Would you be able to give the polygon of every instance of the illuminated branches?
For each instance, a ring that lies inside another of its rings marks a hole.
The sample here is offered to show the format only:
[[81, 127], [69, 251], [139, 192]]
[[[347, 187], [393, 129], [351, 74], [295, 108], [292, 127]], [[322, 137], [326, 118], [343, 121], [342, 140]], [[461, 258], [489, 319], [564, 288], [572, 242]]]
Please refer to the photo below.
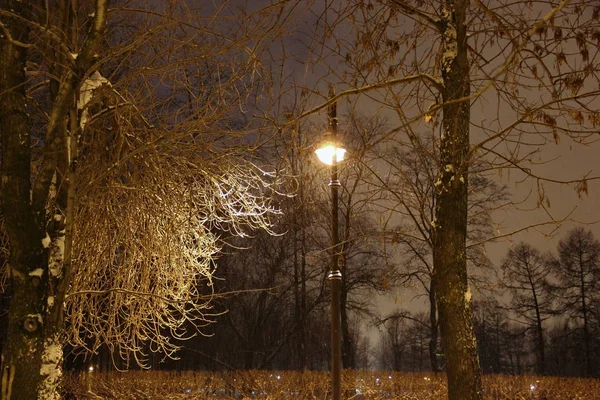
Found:
[[[225, 240], [232, 235], [245, 236], [260, 228], [271, 234], [271, 217], [279, 212], [272, 203], [279, 183], [275, 170], [264, 168], [255, 151], [263, 140], [264, 125], [245, 116], [265, 98], [256, 93], [269, 81], [255, 78], [263, 71], [253, 44], [278, 31], [262, 31], [279, 24], [277, 9], [254, 15], [233, 12], [226, 4], [198, 9], [185, 4], [119, 3], [109, 10], [106, 0], [76, 2], [64, 0], [24, 7], [13, 1], [11, 8], [0, 7], [0, 28], [6, 31], [9, 21], [20, 30], [0, 42], [0, 52], [17, 50], [20, 56], [0, 66], [1, 71], [12, 74], [10, 80], [3, 80], [3, 93], [18, 94], [19, 102], [3, 96], [7, 119], [19, 116], [18, 130], [15, 123], [3, 126], [2, 171], [13, 171], [18, 157], [19, 174], [18, 185], [3, 185], [4, 215], [12, 218], [8, 227], [13, 261], [10, 268], [23, 269], [17, 276], [34, 276], [36, 286], [17, 293], [14, 279], [11, 286], [16, 299], [35, 296], [35, 301], [12, 300], [11, 309], [16, 313], [18, 304], [37, 307], [25, 314], [44, 316], [44, 328], [30, 350], [21, 346], [21, 351], [34, 355], [37, 366], [30, 363], [31, 376], [40, 376], [38, 350], [57, 356], [42, 368], [47, 377], [60, 377], [61, 353], [55, 351], [66, 337], [76, 348], [94, 351], [106, 343], [114, 355], [142, 363], [147, 352], [160, 351], [173, 357], [177, 340], [189, 336], [211, 320], [213, 262]], [[19, 265], [18, 254], [36, 254], [27, 265]], [[9, 327], [17, 338], [20, 334], [16, 316]], [[57, 379], [49, 387], [56, 395]]]
[[[260, 138], [262, 127], [243, 122], [235, 107], [252, 107], [254, 99], [240, 87], [247, 64], [237, 64], [221, 54], [214, 54], [209, 63], [201, 60], [210, 54], [208, 45], [197, 59], [190, 55], [200, 39], [194, 35], [189, 46], [174, 47], [173, 27], [167, 24], [162, 38], [166, 52], [155, 55], [142, 69], [96, 89], [85, 108], [86, 125], [81, 133], [77, 164], [77, 202], [73, 226], [72, 283], [66, 300], [69, 341], [76, 347], [94, 352], [103, 344], [126, 361], [133, 359], [142, 366], [149, 352], [159, 352], [174, 358], [178, 340], [191, 337], [212, 321], [215, 314], [212, 310], [214, 262], [228, 236], [247, 236], [260, 229], [273, 234], [271, 218], [279, 212], [274, 203], [280, 181], [274, 170], [260, 167], [258, 158], [254, 158], [249, 137]], [[147, 56], [144, 51], [158, 40], [150, 35], [136, 52], [129, 54], [132, 64]]]
[[124, 359], [134, 356], [141, 364], [148, 351], [159, 351], [171, 357], [178, 346], [172, 341], [196, 334], [192, 326], [200, 328], [212, 321], [214, 314], [211, 310], [213, 263], [221, 247], [219, 231], [245, 236], [255, 229], [271, 230], [270, 217], [278, 212], [271, 204], [270, 190], [273, 180], [249, 163], [235, 164], [230, 160], [222, 165], [195, 164], [181, 156], [174, 158], [168, 153], [148, 152], [143, 155], [143, 162], [116, 169], [93, 190], [89, 189], [80, 199], [76, 219], [73, 262], [74, 279], [67, 300], [70, 340], [76, 345], [94, 351], [104, 343], [111, 349], [117, 348]]

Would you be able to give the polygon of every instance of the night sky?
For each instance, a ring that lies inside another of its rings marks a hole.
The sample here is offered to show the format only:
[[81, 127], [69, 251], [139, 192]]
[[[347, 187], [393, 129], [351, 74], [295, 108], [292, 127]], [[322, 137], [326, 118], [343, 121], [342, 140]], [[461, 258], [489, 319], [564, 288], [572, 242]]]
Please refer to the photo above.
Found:
[[[523, 231], [486, 246], [489, 257], [498, 266], [511, 245], [521, 241], [527, 242], [542, 252], [556, 252], [556, 245], [570, 229], [585, 224], [600, 239], [600, 208], [597, 203], [600, 190], [600, 180], [594, 178], [600, 175], [600, 135], [594, 142], [583, 146], [563, 137], [558, 144], [545, 144], [529, 166], [533, 172], [554, 180], [572, 181], [586, 176], [590, 179], [588, 183], [588, 193], [579, 196], [575, 190], [576, 184], [563, 184], [541, 182], [548, 202], [544, 208], [536, 207], [539, 192], [534, 179], [523, 180], [523, 174], [515, 171], [505, 171], [497, 176], [498, 181], [507, 185], [513, 201], [520, 204], [506, 207], [493, 214], [496, 234], [503, 236], [514, 231]], [[331, 71], [343, 65], [343, 60], [333, 55], [326, 55], [326, 47], [321, 48], [310, 41], [322, 35], [324, 21], [331, 21], [334, 16], [324, 11], [327, 4], [319, 2], [300, 2], [285, 27], [286, 35], [273, 41], [270, 47], [273, 55], [283, 55], [282, 47], [289, 57], [285, 59], [282, 86], [295, 85], [309, 88], [312, 94], [299, 105], [304, 111], [323, 102], [330, 82], [340, 91], [347, 87], [343, 81], [336, 81], [339, 77], [331, 77]], [[379, 105], [363, 97], [338, 103], [338, 112], [342, 119], [348, 108], [358, 104], [362, 115], [383, 115], [388, 118], [390, 127], [398, 123], [393, 112], [384, 110]], [[472, 106], [472, 120], [494, 120], [494, 107], [485, 107], [489, 102], [485, 95]], [[248, 1], [238, 0], [231, 2], [233, 13], [236, 6], [247, 7], [249, 11], [255, 11], [272, 3], [268, 0]], [[324, 110], [307, 118], [316, 124], [326, 127], [326, 116]], [[403, 301], [402, 307], [407, 306], [411, 296], [405, 289], [399, 289], [399, 293], [391, 294], [392, 298], [399, 296]], [[349, 32], [340, 24], [336, 31], [338, 35], [345, 35]], [[479, 133], [475, 127], [471, 131], [474, 143]], [[421, 300], [416, 300], [416, 305], [410, 307], [420, 308]], [[558, 221], [568, 219], [559, 225], [550, 221]], [[541, 224], [524, 231], [525, 227]], [[391, 310], [396, 307], [392, 302], [389, 306]], [[332, 45], [333, 41], [326, 39], [326, 43]], [[329, 2], [335, 6], [341, 2]]]

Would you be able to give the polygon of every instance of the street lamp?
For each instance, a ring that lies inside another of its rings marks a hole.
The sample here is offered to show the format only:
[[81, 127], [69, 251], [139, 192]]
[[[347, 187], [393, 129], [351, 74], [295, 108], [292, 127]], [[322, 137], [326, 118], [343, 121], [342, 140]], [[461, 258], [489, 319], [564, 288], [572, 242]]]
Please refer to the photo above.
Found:
[[341, 245], [339, 239], [338, 206], [338, 191], [341, 186], [338, 176], [338, 165], [344, 158], [346, 151], [337, 140], [337, 114], [336, 105], [334, 101], [328, 109], [329, 131], [324, 137], [323, 141], [315, 152], [320, 161], [327, 165], [331, 166], [331, 180], [328, 184], [331, 188], [332, 202], [332, 245], [331, 249], [332, 257], [330, 270], [328, 276], [331, 286], [331, 366], [332, 400], [340, 400], [341, 396], [341, 318], [340, 307], [342, 276], [341, 270], [344, 262]]

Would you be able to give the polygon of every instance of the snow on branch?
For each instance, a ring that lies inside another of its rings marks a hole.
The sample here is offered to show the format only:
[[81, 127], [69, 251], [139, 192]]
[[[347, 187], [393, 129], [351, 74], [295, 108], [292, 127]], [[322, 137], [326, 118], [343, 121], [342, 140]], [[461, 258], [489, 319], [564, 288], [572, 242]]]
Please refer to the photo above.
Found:
[[82, 83], [79, 92], [79, 96], [77, 102], [77, 109], [81, 112], [80, 121], [80, 126], [83, 131], [88, 121], [89, 116], [88, 105], [92, 99], [94, 91], [98, 88], [104, 85], [109, 85], [110, 87], [110, 82], [99, 73], [99, 71], [95, 71]]

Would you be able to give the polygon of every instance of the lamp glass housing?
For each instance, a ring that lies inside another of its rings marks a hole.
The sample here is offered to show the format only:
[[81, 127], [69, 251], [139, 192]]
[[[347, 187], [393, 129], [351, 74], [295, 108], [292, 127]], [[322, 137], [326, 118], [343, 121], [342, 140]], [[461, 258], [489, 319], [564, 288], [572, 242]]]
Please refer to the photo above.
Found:
[[327, 165], [331, 165], [341, 162], [345, 158], [346, 149], [342, 147], [337, 146], [336, 144], [331, 142], [327, 142], [314, 151], [321, 162]]

